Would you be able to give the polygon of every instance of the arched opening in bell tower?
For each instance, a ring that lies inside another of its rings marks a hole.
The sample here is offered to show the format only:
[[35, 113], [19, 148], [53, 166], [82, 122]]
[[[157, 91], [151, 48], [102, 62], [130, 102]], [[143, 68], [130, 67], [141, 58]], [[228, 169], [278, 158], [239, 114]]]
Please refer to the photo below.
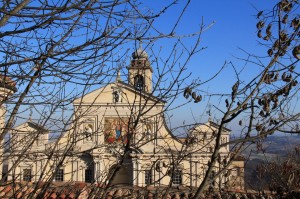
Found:
[[134, 79], [134, 87], [138, 90], [144, 90], [145, 82], [144, 77], [141, 75], [139, 74], [135, 76]]

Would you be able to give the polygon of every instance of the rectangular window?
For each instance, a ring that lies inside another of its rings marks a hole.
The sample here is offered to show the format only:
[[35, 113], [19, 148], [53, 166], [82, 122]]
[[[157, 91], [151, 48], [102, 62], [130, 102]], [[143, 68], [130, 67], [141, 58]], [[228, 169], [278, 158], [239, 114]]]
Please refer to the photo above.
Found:
[[62, 169], [58, 169], [55, 175], [55, 179], [54, 177], [55, 181], [63, 181], [64, 179], [64, 170]]
[[181, 185], [182, 183], [182, 171], [180, 170], [175, 170], [173, 176], [173, 185]]
[[213, 187], [216, 185], [215, 178], [216, 173], [217, 172], [213, 171], [212, 170], [211, 175], [210, 177], [212, 181], [211, 184]]
[[30, 182], [32, 178], [31, 171], [31, 169], [23, 169], [23, 181], [25, 181]]
[[241, 176], [241, 168], [239, 167], [237, 167], [237, 176]]
[[152, 184], [152, 170], [145, 170], [145, 184], [148, 185]]
[[92, 183], [93, 179], [93, 174], [91, 169], [86, 169], [85, 172], [85, 182], [90, 183]]

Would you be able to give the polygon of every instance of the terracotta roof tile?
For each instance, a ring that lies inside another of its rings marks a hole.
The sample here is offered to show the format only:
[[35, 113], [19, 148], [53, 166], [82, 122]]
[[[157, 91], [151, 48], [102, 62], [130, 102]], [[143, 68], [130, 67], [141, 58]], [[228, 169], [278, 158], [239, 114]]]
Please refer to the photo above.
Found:
[[68, 197], [68, 198], [72, 199], [76, 197], [76, 193], [75, 195], [73, 192], [69, 194]]
[[0, 194], [4, 188], [5, 190], [5, 186], [0, 186]]
[[16, 196], [17, 199], [22, 198], [23, 194], [22, 192], [19, 192]]
[[57, 198], [57, 196], [55, 192], [51, 192], [53, 193], [50, 195], [50, 198], [55, 199]]
[[233, 160], [236, 161], [245, 161], [245, 157], [244, 157], [240, 155], [236, 156], [237, 157]]
[[[98, 187], [88, 187], [87, 184], [81, 184], [79, 186], [70, 183], [69, 185], [63, 186], [51, 185], [49, 189], [43, 194], [43, 198], [48, 199], [71, 199], [76, 198], [81, 199], [85, 199], [90, 197], [89, 195], [91, 190]], [[108, 192], [107, 199], [126, 198], [134, 199], [137, 198], [162, 198], [163, 194], [159, 187], [153, 190], [148, 190], [136, 187], [126, 188], [119, 187], [117, 188], [106, 188]], [[30, 184], [23, 184], [19, 183], [21, 184], [8, 185], [0, 187], [0, 198], [29, 198], [37, 198], [37, 194], [42, 190], [41, 187], [34, 189], [36, 185]], [[229, 198], [233, 197], [238, 198], [245, 197], [257, 198], [263, 196], [256, 193], [246, 193], [242, 191], [230, 190], [225, 191], [227, 192], [216, 193], [212, 193], [208, 195], [202, 194], [202, 198]], [[171, 189], [169, 193], [165, 198], [176, 199], [182, 198], [187, 199], [192, 198], [193, 194], [194, 193], [187, 189], [173, 190]], [[271, 199], [276, 197], [273, 195], [268, 195], [268, 196]], [[82, 186], [82, 190], [78, 188]], [[285, 198], [289, 198], [288, 194]], [[102, 189], [101, 186], [97, 188]], [[95, 195], [94, 198], [98, 198]]]
[[114, 197], [118, 197], [122, 196], [122, 189], [118, 189], [118, 191], [117, 189], [113, 195]]
[[3, 197], [7, 195], [7, 193], [8, 193], [12, 190], [12, 186], [10, 185], [9, 185], [5, 187], [0, 194], [0, 197]]
[[66, 194], [62, 193], [61, 193], [58, 198], [60, 199], [64, 199], [68, 196]]

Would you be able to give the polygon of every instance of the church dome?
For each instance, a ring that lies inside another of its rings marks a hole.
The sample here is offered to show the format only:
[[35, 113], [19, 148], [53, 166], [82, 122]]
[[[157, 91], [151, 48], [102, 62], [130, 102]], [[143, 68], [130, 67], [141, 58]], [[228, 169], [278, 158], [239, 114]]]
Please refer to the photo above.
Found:
[[132, 58], [135, 59], [148, 58], [148, 54], [142, 49], [140, 48], [138, 49], [134, 52], [132, 54]]

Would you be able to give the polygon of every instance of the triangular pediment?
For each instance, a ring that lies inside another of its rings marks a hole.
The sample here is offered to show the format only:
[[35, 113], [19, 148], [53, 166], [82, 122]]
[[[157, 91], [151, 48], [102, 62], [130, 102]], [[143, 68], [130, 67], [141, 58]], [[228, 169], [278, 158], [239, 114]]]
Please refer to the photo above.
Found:
[[27, 134], [31, 132], [36, 132], [45, 133], [49, 131], [38, 124], [34, 122], [30, 121], [26, 121], [28, 122], [25, 122], [14, 128], [13, 134], [14, 133], [23, 134]]
[[[95, 90], [85, 95], [74, 100], [74, 105], [104, 105], [115, 104], [124, 105], [129, 104], [131, 105], [136, 104], [140, 104], [140, 102], [150, 104], [162, 104], [166, 103], [162, 100], [156, 97], [151, 94], [141, 91], [137, 90], [133, 87], [123, 82], [119, 81], [119, 82], [110, 83], [105, 86]], [[117, 102], [114, 98], [114, 92], [118, 92], [119, 96], [119, 100]]]

